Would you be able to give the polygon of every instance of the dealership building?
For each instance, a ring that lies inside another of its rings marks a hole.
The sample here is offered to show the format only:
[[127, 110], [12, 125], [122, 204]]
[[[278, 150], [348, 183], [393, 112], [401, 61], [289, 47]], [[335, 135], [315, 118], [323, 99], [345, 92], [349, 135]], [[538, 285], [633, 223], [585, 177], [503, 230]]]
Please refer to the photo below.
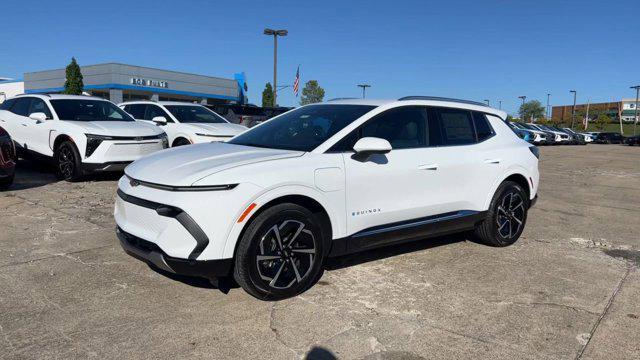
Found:
[[[246, 93], [247, 89], [244, 73], [235, 74], [233, 79], [216, 77], [116, 63], [105, 63], [96, 65], [82, 66], [81, 71], [83, 78], [85, 93], [110, 100], [115, 103], [126, 101], [148, 99], [158, 101], [182, 101], [209, 104], [234, 103], [246, 103], [247, 97]], [[0, 80], [0, 102], [19, 93], [59, 93], [63, 91], [66, 78], [64, 69], [49, 70], [25, 73], [23, 80]]]
[[[575, 109], [576, 113], [585, 113], [589, 109], [590, 113], [600, 112], [606, 114], [613, 120], [627, 122], [633, 122], [636, 108], [636, 99], [621, 99], [620, 101], [584, 104], [576, 104]], [[552, 106], [552, 118], [570, 122], [572, 115], [573, 105]], [[640, 116], [640, 108], [639, 110], [639, 118]]]

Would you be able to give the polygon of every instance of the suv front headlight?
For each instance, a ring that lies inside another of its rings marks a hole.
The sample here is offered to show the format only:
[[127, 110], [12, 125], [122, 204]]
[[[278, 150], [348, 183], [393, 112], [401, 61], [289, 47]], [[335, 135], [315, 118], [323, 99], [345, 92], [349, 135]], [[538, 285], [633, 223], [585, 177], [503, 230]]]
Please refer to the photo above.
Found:
[[87, 143], [85, 151], [85, 157], [87, 157], [91, 156], [94, 152], [104, 140], [113, 140], [113, 138], [109, 136], [90, 134], [85, 134], [85, 135], [87, 139]]

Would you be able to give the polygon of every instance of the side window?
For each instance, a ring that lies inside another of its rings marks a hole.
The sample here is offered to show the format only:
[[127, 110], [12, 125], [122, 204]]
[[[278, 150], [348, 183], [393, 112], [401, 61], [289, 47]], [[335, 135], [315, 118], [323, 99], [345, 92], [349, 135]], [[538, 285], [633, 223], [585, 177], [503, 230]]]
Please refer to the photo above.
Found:
[[488, 120], [484, 114], [478, 112], [474, 112], [473, 115], [474, 123], [477, 136], [478, 142], [481, 142], [487, 139], [492, 137], [495, 133], [492, 128]]
[[393, 149], [405, 149], [423, 147], [428, 146], [427, 119], [427, 109], [422, 107], [411, 106], [391, 109], [381, 114], [366, 122], [361, 128], [360, 137], [374, 137], [386, 139], [391, 145]]
[[144, 119], [147, 120], [153, 120], [154, 117], [165, 117], [168, 123], [172, 123], [173, 121], [170, 116], [166, 114], [166, 113], [163, 109], [158, 106], [154, 105], [147, 105], [145, 114]]
[[31, 104], [29, 109], [28, 114], [36, 113], [37, 112], [41, 112], [45, 114], [48, 120], [53, 118], [53, 117], [49, 108], [43, 100], [38, 98], [32, 98]]
[[16, 100], [17, 99], [8, 99], [1, 103], [0, 106], [0, 110], [4, 110], [9, 111]]
[[10, 111], [17, 115], [24, 116], [26, 116], [25, 117], [29, 115], [28, 113], [30, 106], [31, 101], [32, 97], [19, 97], [21, 98], [17, 98]]
[[131, 104], [129, 105], [125, 105], [124, 110], [124, 111], [128, 113], [135, 119], [144, 119], [144, 115], [146, 107], [146, 105], [142, 104]]
[[444, 141], [444, 145], [461, 145], [472, 144], [476, 142], [476, 139], [471, 112], [466, 110], [458, 109], [440, 108], [439, 111], [442, 136]]
[[425, 107], [417, 106], [407, 106], [391, 109], [376, 116], [346, 136], [332, 147], [328, 152], [341, 152], [352, 151], [355, 144], [361, 137], [376, 137], [386, 139], [392, 145], [392, 149], [402, 149], [435, 146], [441, 145], [438, 123], [434, 121], [435, 117], [433, 112]]

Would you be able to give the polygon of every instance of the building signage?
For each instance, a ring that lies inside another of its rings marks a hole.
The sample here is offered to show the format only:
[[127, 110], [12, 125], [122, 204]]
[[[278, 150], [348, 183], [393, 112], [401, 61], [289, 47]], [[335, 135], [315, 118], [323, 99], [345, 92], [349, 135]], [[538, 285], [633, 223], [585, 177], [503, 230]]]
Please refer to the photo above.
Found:
[[166, 81], [154, 80], [142, 78], [141, 78], [134, 77], [130, 78], [130, 83], [134, 85], [141, 86], [155, 87], [164, 88], [168, 88], [168, 84]]

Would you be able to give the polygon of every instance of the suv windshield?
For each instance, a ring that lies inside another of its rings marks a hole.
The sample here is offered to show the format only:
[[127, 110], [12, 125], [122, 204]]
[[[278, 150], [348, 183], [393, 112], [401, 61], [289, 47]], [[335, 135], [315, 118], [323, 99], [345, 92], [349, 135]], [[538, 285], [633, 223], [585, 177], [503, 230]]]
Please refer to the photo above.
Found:
[[174, 117], [181, 123], [227, 123], [226, 120], [214, 112], [202, 106], [184, 105], [165, 105], [165, 108], [169, 110]]
[[60, 99], [56, 100], [49, 100], [60, 120], [81, 121], [136, 121], [125, 112], [110, 102], [101, 100], [79, 99]]
[[291, 111], [264, 123], [236, 137], [228, 142], [233, 144], [308, 152], [314, 149], [342, 129], [363, 115], [375, 108], [375, 106], [361, 105], [309, 105]]

